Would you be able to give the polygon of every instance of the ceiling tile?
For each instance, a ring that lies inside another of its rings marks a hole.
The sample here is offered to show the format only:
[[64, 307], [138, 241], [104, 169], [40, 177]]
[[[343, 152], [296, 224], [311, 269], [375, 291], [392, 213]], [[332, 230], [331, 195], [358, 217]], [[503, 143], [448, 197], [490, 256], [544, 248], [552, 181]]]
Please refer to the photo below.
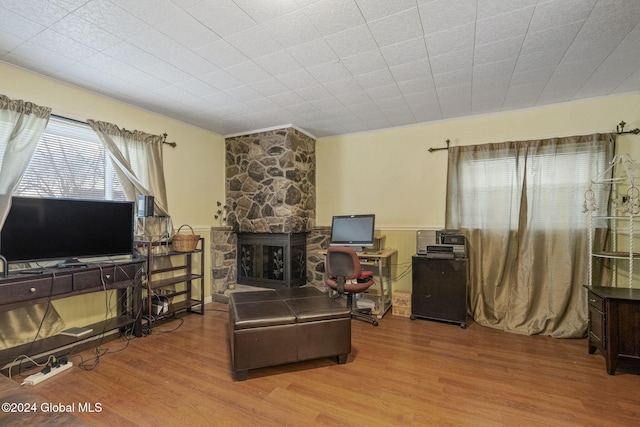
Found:
[[396, 44], [423, 36], [422, 26], [416, 9], [412, 8], [374, 21], [370, 21], [368, 25], [378, 45], [382, 47]]
[[288, 48], [287, 51], [304, 67], [309, 67], [330, 62], [337, 61], [338, 57], [324, 39], [316, 39], [311, 41]]
[[274, 53], [282, 49], [279, 43], [277, 43], [262, 27], [257, 27], [235, 33], [225, 39], [233, 46], [248, 57], [258, 57]]
[[336, 95], [336, 97], [343, 105], [350, 106], [357, 106], [366, 105], [372, 102], [371, 98], [367, 93], [362, 90], [353, 91]]
[[372, 21], [397, 13], [404, 10], [414, 8], [416, 4], [415, 0], [397, 0], [393, 1], [385, 0], [355, 0], [358, 6], [365, 19], [368, 21]]
[[431, 69], [429, 61], [425, 59], [392, 67], [389, 68], [396, 81], [399, 82], [407, 80], [411, 80], [427, 76], [431, 77]]
[[282, 50], [271, 54], [255, 58], [255, 62], [272, 75], [274, 76], [278, 76], [301, 70], [304, 68], [299, 64], [294, 57], [285, 50]]
[[182, 52], [184, 51], [184, 46], [167, 36], [155, 28], [150, 28], [130, 38], [127, 41], [148, 53], [162, 59], [167, 59], [178, 56]]
[[533, 13], [535, 9], [533, 6], [528, 8], [521, 9], [505, 14], [477, 21], [476, 28], [476, 45], [494, 43], [506, 39], [510, 39], [522, 37], [526, 34]]
[[338, 95], [342, 94], [355, 92], [362, 91], [362, 88], [356, 79], [352, 77], [325, 83], [323, 86], [334, 95]]
[[311, 67], [308, 67], [307, 70], [320, 84], [325, 84], [331, 82], [341, 80], [352, 76], [342, 63], [336, 61], [334, 62], [326, 63]]
[[442, 88], [453, 87], [459, 87], [471, 84], [472, 78], [472, 73], [471, 66], [467, 68], [459, 68], [449, 72], [437, 74], [433, 75], [434, 82], [438, 91]]
[[481, 65], [487, 63], [493, 63], [507, 59], [515, 61], [519, 54], [523, 43], [524, 36], [511, 39], [506, 39], [493, 43], [485, 44], [476, 46], [473, 56], [474, 56], [473, 61], [474, 65]]
[[353, 75], [362, 74], [385, 68], [387, 68], [387, 64], [380, 51], [376, 49], [345, 58], [342, 58], [341, 61], [345, 66]]
[[55, 31], [81, 43], [91, 47], [97, 50], [103, 50], [112, 46], [121, 41], [121, 38], [101, 28], [73, 13], [68, 15], [51, 26]]
[[457, 27], [434, 33], [427, 34], [425, 37], [427, 48], [430, 56], [436, 56], [445, 54], [454, 51], [466, 50], [475, 45], [475, 23], [469, 23]]
[[241, 102], [245, 102], [256, 101], [264, 98], [261, 94], [254, 89], [249, 86], [245, 85], [230, 89], [224, 92]]
[[207, 27], [200, 22], [194, 17], [183, 11], [179, 11], [169, 19], [160, 23], [155, 27], [177, 42], [190, 49], [194, 50], [210, 44], [220, 39], [220, 37]]
[[378, 46], [371, 33], [367, 25], [360, 25], [327, 36], [325, 39], [334, 52], [341, 58], [353, 56], [363, 52], [377, 50]]
[[39, 24], [46, 26], [51, 25], [68, 14], [68, 10], [57, 5], [49, 1], [35, 0], [2, 0], [1, 4], [2, 8], [12, 12]]
[[555, 27], [543, 31], [529, 32], [525, 37], [520, 54], [527, 54], [535, 52], [543, 52], [551, 48], [558, 50], [566, 50], [571, 44], [582, 27], [583, 23], [579, 22]]
[[175, 64], [175, 66], [193, 76], [197, 77], [217, 70], [219, 68], [213, 64], [194, 52], [189, 50], [184, 50], [177, 55], [171, 58], [171, 63]]
[[152, 25], [154, 25], [171, 18], [180, 12], [181, 10], [177, 5], [170, 0], [137, 0], [133, 1], [129, 0], [109, 0], [134, 16], [138, 16], [144, 21]]
[[234, 0], [235, 3], [248, 15], [255, 21], [259, 23], [284, 15], [297, 9], [300, 7], [294, 0], [279, 0], [275, 1], [271, 0]]
[[0, 7], [0, 31], [18, 37], [23, 40], [26, 40], [36, 35], [45, 29], [46, 27], [28, 19], [9, 10]]
[[392, 75], [388, 69], [382, 69], [368, 73], [354, 76], [355, 79], [359, 84], [365, 90], [382, 86], [391, 85], [395, 84], [395, 81]]
[[235, 77], [223, 70], [219, 70], [212, 73], [207, 74], [200, 77], [203, 81], [209, 84], [213, 87], [221, 91], [225, 91], [237, 87], [242, 86], [243, 82], [235, 78]]
[[222, 38], [205, 46], [196, 49], [196, 53], [200, 55], [217, 66], [223, 68], [245, 62], [248, 60], [247, 56], [243, 54]]
[[302, 10], [297, 10], [290, 13], [262, 23], [261, 26], [284, 48], [295, 46], [299, 44], [321, 38], [321, 34], [316, 30]]
[[425, 76], [410, 80], [405, 80], [397, 83], [398, 86], [403, 95], [411, 95], [412, 93], [428, 91], [435, 91], [435, 88], [433, 80], [430, 76]]
[[473, 64], [473, 51], [469, 49], [466, 50], [448, 53], [443, 55], [430, 57], [431, 69], [434, 75], [453, 72], [463, 69], [470, 70]]
[[354, 1], [334, 0], [321, 0], [321, 1], [311, 4], [303, 9], [306, 16], [320, 33], [325, 36], [348, 29], [348, 28], [361, 25], [365, 23], [364, 19], [357, 6]]
[[36, 44], [29, 42], [25, 42], [20, 45], [3, 56], [3, 59], [17, 65], [46, 75], [73, 65], [76, 61], [65, 56], [53, 52]]
[[75, 61], [80, 61], [97, 53], [95, 49], [80, 43], [64, 35], [60, 34], [53, 30], [47, 29], [30, 39], [29, 43], [31, 43], [58, 55], [63, 56]]
[[257, 23], [231, 0], [206, 0], [187, 9], [188, 13], [214, 32], [221, 37], [225, 37], [252, 27]]
[[530, 31], [535, 32], [566, 25], [569, 23], [583, 23], [589, 16], [597, 0], [555, 0], [540, 3], [535, 9], [530, 25]]
[[425, 42], [423, 36], [415, 39], [405, 41], [397, 44], [384, 47], [380, 49], [385, 60], [390, 68], [392, 67], [409, 63], [428, 58]]
[[269, 96], [276, 95], [283, 92], [287, 92], [289, 89], [281, 82], [274, 77], [270, 77], [263, 80], [256, 81], [248, 84], [264, 96]]
[[180, 89], [190, 93], [190, 94], [198, 96], [204, 96], [212, 94], [219, 91], [210, 85], [197, 78], [193, 78], [177, 83], [175, 86]]
[[477, 19], [480, 20], [494, 17], [498, 15], [503, 15], [517, 10], [536, 6], [539, 0], [511, 0], [507, 1], [501, 0], [477, 0]]
[[105, 0], [93, 0], [87, 2], [73, 13], [79, 17], [90, 22], [106, 31], [125, 39], [144, 31], [150, 27], [142, 20], [132, 15], [115, 4]]
[[227, 67], [224, 69], [228, 74], [233, 76], [236, 79], [244, 83], [252, 83], [267, 79], [272, 76], [259, 66], [253, 62], [248, 61], [243, 63], [237, 64], [233, 66]]
[[476, 2], [471, 2], [467, 0], [441, 0], [429, 1], [419, 0], [418, 6], [423, 26], [424, 33], [429, 34], [446, 30], [476, 21]]
[[293, 72], [278, 76], [278, 80], [282, 82], [286, 86], [290, 89], [295, 90], [316, 86], [318, 83], [306, 70], [302, 69]]

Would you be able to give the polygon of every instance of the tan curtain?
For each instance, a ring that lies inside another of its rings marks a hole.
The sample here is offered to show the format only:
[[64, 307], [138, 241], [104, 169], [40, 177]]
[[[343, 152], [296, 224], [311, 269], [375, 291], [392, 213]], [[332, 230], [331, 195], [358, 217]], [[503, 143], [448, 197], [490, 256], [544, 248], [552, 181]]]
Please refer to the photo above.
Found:
[[162, 215], [168, 215], [166, 189], [164, 176], [162, 147], [163, 137], [159, 135], [153, 135], [138, 131], [130, 131], [109, 123], [91, 120], [87, 120], [88, 123], [97, 134], [105, 146], [110, 158], [114, 165], [129, 200], [136, 200], [138, 195], [153, 195], [157, 212]]
[[51, 112], [51, 108], [38, 106], [32, 103], [21, 100], [12, 100], [4, 95], [0, 95], [0, 228], [2, 225], [10, 209], [12, 193], [27, 167], [32, 157], [38, 142], [48, 122]]
[[[11, 198], [13, 191], [18, 184], [32, 157], [38, 142], [49, 120], [52, 109], [21, 100], [12, 100], [4, 95], [0, 95], [0, 229], [3, 225], [11, 205]], [[41, 303], [7, 312], [0, 312], [0, 349], [3, 349], [30, 342], [56, 334], [66, 326], [52, 305], [45, 303]], [[2, 268], [9, 268], [4, 264]]]
[[[99, 121], [87, 120], [92, 129], [96, 132], [106, 148], [110, 159], [115, 168], [128, 200], [136, 201], [139, 195], [154, 196], [154, 211], [156, 218], [145, 222], [145, 234], [150, 236], [162, 234], [161, 229], [165, 227], [166, 221], [157, 217], [169, 217], [165, 180], [164, 176], [162, 147], [164, 138], [159, 135], [152, 135], [138, 130], [132, 131], [121, 129], [117, 125]], [[167, 231], [171, 232], [171, 225]]]
[[[587, 314], [586, 293], [583, 287], [587, 280], [588, 240], [588, 217], [583, 211], [584, 194], [592, 178], [606, 170], [614, 154], [614, 134], [596, 134], [584, 136], [449, 148], [446, 228], [462, 228], [468, 238], [470, 266], [469, 309], [474, 320], [482, 325], [523, 334], [542, 334], [557, 337], [580, 337], [585, 335]], [[606, 205], [606, 196], [601, 202]]]

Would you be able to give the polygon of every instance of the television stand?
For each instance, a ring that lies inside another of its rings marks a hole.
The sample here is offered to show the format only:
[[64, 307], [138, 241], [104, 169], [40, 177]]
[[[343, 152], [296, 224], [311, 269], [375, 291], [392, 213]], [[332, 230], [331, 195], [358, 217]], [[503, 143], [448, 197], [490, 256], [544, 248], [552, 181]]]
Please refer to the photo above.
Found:
[[[12, 347], [0, 350], [0, 372], [4, 373], [17, 357], [27, 355], [38, 361], [46, 360], [49, 355], [59, 356], [68, 353], [71, 346], [83, 345], [90, 339], [100, 339], [106, 333], [113, 330], [124, 332], [130, 329], [136, 337], [142, 336], [142, 323], [139, 314], [142, 309], [141, 277], [144, 260], [132, 260], [61, 270], [51, 269], [36, 275], [13, 273], [6, 277], [0, 277], [0, 312], [5, 312], [39, 303], [47, 303], [54, 300], [85, 294], [115, 290], [118, 294], [119, 304], [112, 317], [92, 324], [82, 326], [93, 330], [90, 334], [77, 338], [60, 334], [32, 341]], [[3, 325], [3, 333], [5, 328], [9, 329], [8, 325]], [[25, 359], [17, 363], [28, 363]]]

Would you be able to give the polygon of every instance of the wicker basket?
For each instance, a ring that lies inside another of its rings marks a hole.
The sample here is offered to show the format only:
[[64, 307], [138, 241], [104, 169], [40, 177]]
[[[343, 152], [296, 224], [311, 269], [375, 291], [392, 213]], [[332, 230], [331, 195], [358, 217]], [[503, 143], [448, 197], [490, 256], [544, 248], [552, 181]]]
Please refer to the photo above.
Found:
[[[195, 234], [191, 226], [185, 224], [180, 226], [176, 233], [173, 237], [171, 241], [174, 250], [178, 252], [191, 252], [195, 250], [197, 246], [200, 236]], [[191, 230], [191, 234], [180, 234], [180, 230], [186, 226]]]

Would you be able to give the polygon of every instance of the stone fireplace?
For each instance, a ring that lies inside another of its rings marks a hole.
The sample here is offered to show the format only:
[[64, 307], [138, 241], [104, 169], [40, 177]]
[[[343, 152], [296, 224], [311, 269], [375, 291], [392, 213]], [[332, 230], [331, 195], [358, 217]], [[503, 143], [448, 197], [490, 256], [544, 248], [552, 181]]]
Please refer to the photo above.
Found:
[[[293, 126], [281, 129], [261, 131], [252, 134], [228, 137], [225, 141], [226, 149], [226, 198], [225, 203], [228, 207], [226, 237], [214, 236], [211, 241], [237, 242], [233, 253], [217, 254], [213, 247], [213, 260], [222, 260], [225, 266], [213, 266], [214, 292], [223, 292], [227, 286], [221, 282], [250, 284], [255, 286], [278, 287], [300, 286], [306, 282], [307, 273], [306, 258], [306, 234], [315, 227], [316, 204], [315, 191], [315, 139]], [[232, 245], [226, 243], [227, 250]], [[301, 255], [305, 262], [300, 263]]]

